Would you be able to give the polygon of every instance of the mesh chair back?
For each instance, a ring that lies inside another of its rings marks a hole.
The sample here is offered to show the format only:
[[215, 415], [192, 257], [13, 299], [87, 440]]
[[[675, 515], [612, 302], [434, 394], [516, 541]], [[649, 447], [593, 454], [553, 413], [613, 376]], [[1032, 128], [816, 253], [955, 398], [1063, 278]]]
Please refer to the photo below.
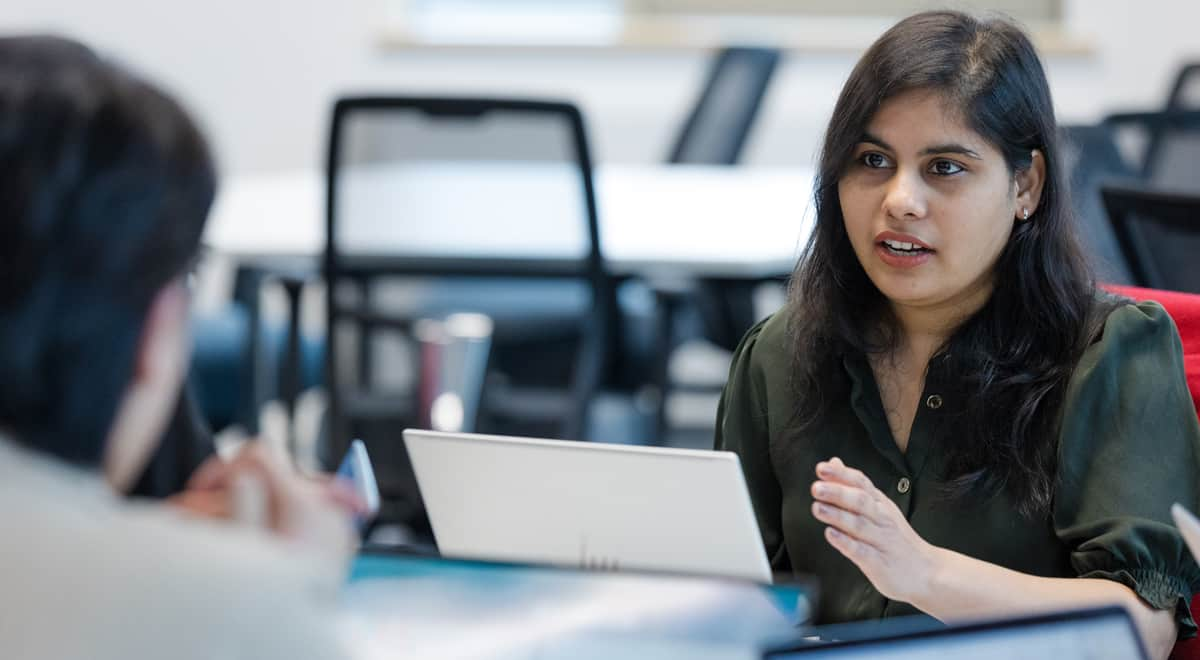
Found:
[[[1200, 191], [1200, 174], [1197, 170], [1200, 165], [1200, 120], [1186, 121], [1169, 122], [1163, 129], [1153, 133], [1149, 148], [1148, 161], [1150, 179], [1157, 185], [1181, 191]], [[1166, 106], [1168, 113], [1184, 113], [1200, 111], [1200, 63], [1192, 63], [1182, 66], [1173, 82]]]
[[1167, 109], [1175, 111], [1184, 110], [1195, 110], [1200, 109], [1200, 63], [1188, 63], [1181, 67], [1175, 78], [1167, 103]]
[[1136, 286], [1200, 294], [1200, 260], [1195, 258], [1200, 251], [1200, 196], [1164, 192], [1132, 187], [1110, 185], [1102, 187], [1102, 194], [1116, 237], [1129, 265]]
[[339, 142], [330, 183], [334, 198], [331, 242], [340, 257], [386, 257], [395, 265], [422, 266], [422, 271], [439, 270], [492, 272], [516, 269], [519, 260], [530, 259], [529, 270], [543, 274], [556, 269], [570, 274], [585, 271], [594, 248], [595, 223], [584, 188], [571, 114], [537, 106], [498, 107], [489, 109], [470, 103], [415, 101], [402, 106], [346, 105], [339, 118]]
[[673, 163], [714, 164], [734, 164], [738, 161], [779, 60], [779, 52], [773, 49], [735, 47], [722, 49], [713, 60], [700, 96], [691, 111], [667, 161]]
[[1128, 113], [1114, 114], [1105, 119], [1105, 123], [1116, 131], [1118, 142], [1129, 156], [1130, 161], [1136, 163], [1144, 180], [1158, 188], [1183, 192], [1200, 192], [1200, 110], [1169, 110], [1162, 112]]
[[[359, 431], [358, 420], [379, 420], [389, 415], [403, 425], [425, 417], [423, 411], [405, 410], [402, 401], [412, 402], [414, 370], [395, 367], [417, 363], [409, 331], [416, 320], [467, 311], [519, 319], [522, 305], [537, 304], [557, 314], [552, 320], [541, 318], [520, 329], [540, 332], [560, 321], [574, 334], [570, 348], [555, 356], [522, 355], [527, 362], [544, 362], [559, 388], [558, 407], [530, 404], [531, 411], [555, 415], [553, 436], [578, 438], [584, 414], [601, 372], [612, 321], [612, 293], [600, 254], [590, 159], [581, 114], [570, 104], [511, 100], [384, 97], [340, 99], [334, 109], [327, 165], [327, 239], [325, 267], [330, 335], [326, 377], [330, 387], [331, 448], [334, 456]], [[550, 281], [560, 284], [543, 299], [511, 284]], [[504, 318], [496, 318], [495, 340], [515, 332]]]

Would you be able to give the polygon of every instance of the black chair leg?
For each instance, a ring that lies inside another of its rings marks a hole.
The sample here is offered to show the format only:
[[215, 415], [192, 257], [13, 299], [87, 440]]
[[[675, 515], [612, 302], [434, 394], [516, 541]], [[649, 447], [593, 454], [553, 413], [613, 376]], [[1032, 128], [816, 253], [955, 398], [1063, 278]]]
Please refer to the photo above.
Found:
[[654, 417], [654, 431], [651, 444], [660, 446], [665, 444], [668, 425], [666, 406], [670, 392], [670, 375], [669, 370], [671, 354], [674, 347], [675, 317], [685, 294], [678, 291], [660, 289], [656, 290], [658, 314], [655, 326], [655, 366], [653, 374], [654, 385], [658, 391]]
[[281, 393], [286, 407], [288, 423], [287, 442], [288, 451], [294, 460], [297, 455], [296, 410], [297, 401], [301, 388], [301, 375], [300, 324], [301, 299], [304, 283], [303, 279], [289, 278], [282, 278], [281, 282], [288, 298], [289, 310], [288, 332], [286, 343], [286, 356], [281, 381]]

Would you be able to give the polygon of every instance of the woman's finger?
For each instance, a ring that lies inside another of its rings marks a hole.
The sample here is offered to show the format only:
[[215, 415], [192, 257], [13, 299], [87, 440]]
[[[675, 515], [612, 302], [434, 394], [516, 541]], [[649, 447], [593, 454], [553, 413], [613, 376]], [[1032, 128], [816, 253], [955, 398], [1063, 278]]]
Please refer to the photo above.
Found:
[[872, 546], [860, 540], [854, 538], [833, 527], [828, 527], [825, 531], [826, 540], [836, 549], [855, 564], [866, 574], [870, 575], [874, 572], [867, 569], [880, 559], [879, 551]]
[[875, 498], [874, 493], [868, 492], [856, 487], [850, 486], [835, 482], [818, 480], [811, 486], [811, 493], [815, 500], [833, 505], [839, 508], [865, 516], [873, 522], [882, 523], [884, 516]]
[[826, 480], [835, 481], [859, 488], [869, 492], [876, 489], [873, 483], [862, 471], [846, 466], [838, 457], [833, 457], [829, 461], [819, 462], [816, 467], [816, 472], [819, 477]]
[[812, 509], [814, 517], [818, 520], [833, 527], [850, 536], [874, 546], [878, 527], [866, 517], [823, 502], [814, 502]]

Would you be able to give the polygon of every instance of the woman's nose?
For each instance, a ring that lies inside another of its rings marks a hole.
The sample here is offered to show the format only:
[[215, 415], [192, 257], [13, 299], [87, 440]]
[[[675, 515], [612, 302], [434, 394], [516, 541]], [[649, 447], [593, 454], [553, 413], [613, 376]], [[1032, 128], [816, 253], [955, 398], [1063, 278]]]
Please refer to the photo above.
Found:
[[927, 205], [924, 183], [917, 174], [900, 171], [891, 179], [884, 201], [884, 210], [888, 215], [901, 220], [912, 220], [926, 217]]

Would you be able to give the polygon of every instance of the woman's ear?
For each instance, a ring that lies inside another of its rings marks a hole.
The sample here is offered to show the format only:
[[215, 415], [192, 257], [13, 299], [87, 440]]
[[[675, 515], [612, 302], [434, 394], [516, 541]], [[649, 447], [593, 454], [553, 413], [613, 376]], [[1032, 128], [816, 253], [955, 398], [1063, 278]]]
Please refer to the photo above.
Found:
[[1016, 220], [1021, 221], [1027, 220], [1034, 215], [1040, 203], [1042, 190], [1044, 185], [1046, 173], [1046, 162], [1042, 152], [1036, 149], [1032, 151], [1030, 165], [1025, 169], [1017, 172], [1015, 177], [1016, 193]]

